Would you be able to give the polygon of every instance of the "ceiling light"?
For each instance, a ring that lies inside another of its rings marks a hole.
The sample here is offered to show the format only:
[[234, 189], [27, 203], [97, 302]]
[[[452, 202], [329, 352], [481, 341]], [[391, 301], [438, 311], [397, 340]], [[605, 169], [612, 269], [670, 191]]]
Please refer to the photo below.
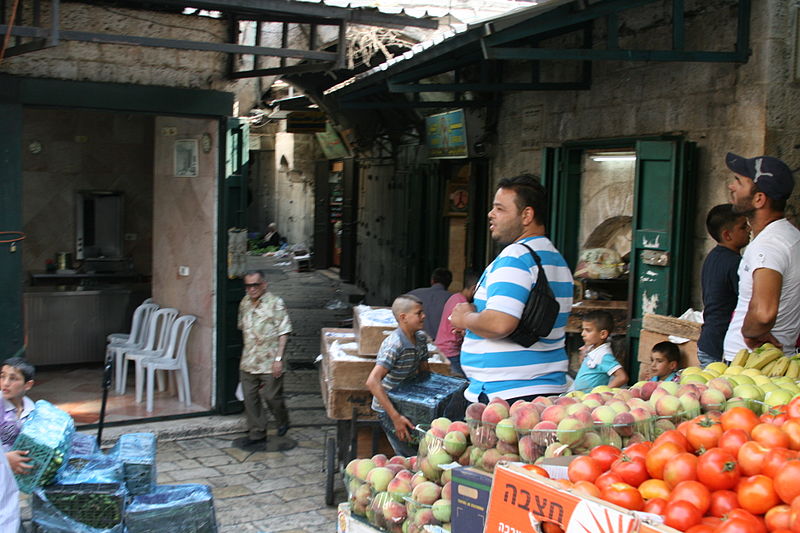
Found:
[[636, 161], [637, 157], [634, 155], [597, 155], [595, 156], [590, 156], [593, 161], [602, 162], [609, 162], [632, 161]]

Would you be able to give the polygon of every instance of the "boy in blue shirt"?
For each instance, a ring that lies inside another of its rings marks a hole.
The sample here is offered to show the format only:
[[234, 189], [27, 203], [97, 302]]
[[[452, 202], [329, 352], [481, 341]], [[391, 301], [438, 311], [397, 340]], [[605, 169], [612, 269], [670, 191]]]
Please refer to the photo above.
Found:
[[628, 375], [622, 366], [613, 355], [611, 344], [608, 340], [613, 329], [613, 317], [607, 311], [593, 311], [586, 314], [582, 319], [582, 330], [581, 335], [585, 344], [580, 350], [583, 355], [581, 366], [574, 383], [574, 390], [587, 391], [601, 385], [606, 385], [613, 388], [625, 385], [628, 381]]
[[680, 364], [680, 351], [677, 345], [669, 341], [663, 341], [654, 345], [651, 351], [651, 370], [653, 375], [649, 381], [679, 381], [680, 375], [678, 371]]

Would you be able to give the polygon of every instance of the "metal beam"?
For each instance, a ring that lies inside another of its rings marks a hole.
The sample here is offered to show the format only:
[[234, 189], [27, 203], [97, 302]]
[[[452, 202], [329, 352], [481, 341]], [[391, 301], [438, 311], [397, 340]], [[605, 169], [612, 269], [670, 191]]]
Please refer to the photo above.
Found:
[[[337, 54], [331, 52], [300, 50], [253, 46], [224, 43], [217, 43], [155, 38], [87, 32], [67, 30], [61, 30], [60, 37], [65, 40], [100, 43], [129, 45], [215, 52], [273, 56], [274, 57], [291, 57], [315, 60], [332, 61], [337, 60]], [[25, 26], [16, 26], [11, 29], [11, 35], [25, 37], [48, 38], [50, 29]], [[0, 34], [8, 31], [8, 25], [0, 25]]]
[[[352, 23], [384, 27], [417, 27], [429, 29], [438, 29], [438, 21], [418, 18], [402, 15], [385, 14], [378, 11], [343, 8], [325, 5], [318, 3], [284, 0], [155, 0], [159, 4], [180, 7], [186, 7], [243, 14], [248, 13], [262, 14], [271, 13], [283, 13], [331, 19], [335, 21], [342, 20]], [[152, 0], [129, 0], [130, 3], [139, 4], [146, 9], [152, 9], [153, 4]]]
[[487, 46], [484, 50], [485, 59], [522, 60], [608, 60], [633, 61], [664, 61], [701, 62], [747, 62], [749, 53], [731, 52], [697, 51], [662, 50], [614, 50], [592, 49], [566, 49], [520, 48], [494, 47]]
[[342, 101], [340, 105], [341, 109], [362, 109], [366, 110], [375, 109], [410, 108], [445, 108], [468, 107], [489, 107], [497, 104], [485, 101], [465, 100], [459, 101], [424, 101], [414, 102], [410, 101], [404, 102], [364, 102]]
[[529, 83], [521, 82], [511, 82], [505, 83], [501, 82], [475, 83], [429, 84], [400, 84], [389, 82], [388, 87], [390, 93], [415, 93], [438, 92], [464, 92], [468, 91], [477, 92], [529, 91], [552, 90], [560, 90], [586, 88], [586, 83], [582, 82], [550, 83], [543, 83], [533, 82]]
[[37, 39], [30, 42], [17, 45], [10, 47], [5, 50], [4, 57], [9, 57], [21, 55], [27, 53], [41, 50], [52, 47], [54, 45], [49, 44], [47, 40], [43, 39]]
[[312, 72], [320, 72], [332, 70], [335, 64], [331, 62], [323, 62], [321, 63], [313, 63], [293, 65], [282, 67], [276, 67], [259, 69], [255, 69], [247, 71], [235, 71], [230, 74], [231, 78], [236, 79], [257, 77], [275, 75], [294, 74]]

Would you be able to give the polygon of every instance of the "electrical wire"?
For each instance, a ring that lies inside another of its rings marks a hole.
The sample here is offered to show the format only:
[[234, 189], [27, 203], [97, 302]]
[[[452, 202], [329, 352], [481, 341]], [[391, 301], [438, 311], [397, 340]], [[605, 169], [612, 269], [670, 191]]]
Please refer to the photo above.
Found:
[[20, 0], [14, 0], [14, 4], [12, 8], [11, 12], [9, 16], [8, 28], [5, 36], [3, 40], [2, 47], [0, 47], [0, 63], [2, 62], [10, 40], [12, 30], [14, 25], [17, 12]]
[[0, 231], [0, 235], [19, 235], [18, 237], [10, 239], [0, 239], [0, 244], [8, 244], [18, 242], [23, 240], [27, 237], [25, 233], [21, 231]]

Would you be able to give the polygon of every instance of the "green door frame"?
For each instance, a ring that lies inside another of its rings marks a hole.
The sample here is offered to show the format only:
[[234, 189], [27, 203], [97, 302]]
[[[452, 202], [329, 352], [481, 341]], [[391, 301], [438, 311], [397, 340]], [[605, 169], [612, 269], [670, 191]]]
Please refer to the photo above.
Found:
[[[22, 169], [23, 107], [28, 106], [59, 108], [87, 109], [175, 116], [187, 116], [216, 119], [222, 126], [233, 111], [234, 94], [218, 91], [123, 84], [73, 81], [0, 75], [0, 114], [3, 118], [3, 126], [0, 130], [0, 231], [22, 231]], [[22, 292], [24, 277], [20, 253], [13, 253], [9, 243], [0, 243], [0, 310], [0, 357], [24, 352], [24, 331], [22, 307]], [[227, 246], [218, 248], [217, 261], [225, 263]], [[219, 295], [222, 282], [218, 278], [216, 290]], [[24, 247], [24, 240], [16, 245], [20, 252]], [[220, 159], [224, 159], [224, 148], [220, 148]], [[220, 203], [218, 210], [224, 210]]]

